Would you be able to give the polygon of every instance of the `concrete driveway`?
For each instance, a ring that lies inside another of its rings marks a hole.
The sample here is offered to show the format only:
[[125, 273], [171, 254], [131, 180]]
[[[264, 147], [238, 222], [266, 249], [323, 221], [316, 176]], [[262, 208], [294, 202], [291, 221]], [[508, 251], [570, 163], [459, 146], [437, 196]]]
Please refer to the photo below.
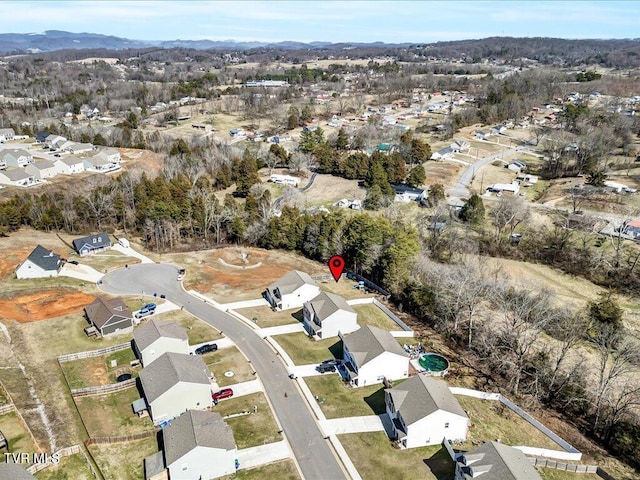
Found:
[[109, 293], [117, 295], [138, 294], [142, 292], [155, 292], [165, 294], [167, 299], [178, 305], [184, 305], [185, 310], [208, 323], [232, 340], [249, 359], [264, 387], [266, 396], [289, 443], [305, 480], [345, 479], [347, 476], [326, 440], [300, 391], [292, 385], [288, 370], [274, 350], [256, 332], [243, 322], [214, 307], [210, 304], [184, 291], [180, 282], [176, 281], [177, 267], [164, 264], [137, 264], [125, 269], [117, 269], [104, 276], [100, 288]]
[[368, 416], [360, 416], [321, 420], [320, 424], [326, 435], [333, 435], [351, 433], [384, 431], [385, 430], [383, 422], [380, 416], [376, 415], [372, 415]]
[[74, 278], [85, 281], [89, 282], [96, 283], [103, 277], [103, 273], [100, 272], [88, 266], [80, 264], [76, 265], [68, 263], [65, 263], [61, 269], [58, 275]]
[[285, 459], [291, 457], [291, 453], [285, 441], [272, 443], [239, 450], [237, 452], [237, 458], [239, 462], [239, 469], [243, 469], [252, 468], [261, 465]]
[[269, 306], [268, 302], [263, 298], [259, 298], [261, 299], [257, 299], [235, 302], [220, 305], [223, 310], [236, 310], [244, 308], [250, 308], [264, 306]]

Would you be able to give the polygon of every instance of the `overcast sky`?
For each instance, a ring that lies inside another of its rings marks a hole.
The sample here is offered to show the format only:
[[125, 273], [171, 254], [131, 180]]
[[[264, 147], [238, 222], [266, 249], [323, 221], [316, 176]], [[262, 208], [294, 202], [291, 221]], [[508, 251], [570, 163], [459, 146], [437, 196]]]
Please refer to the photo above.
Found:
[[495, 1], [491, 2], [479, 1], [358, 1], [354, 0], [318, 1], [293, 1], [80, 1], [1, 1], [0, 33], [38, 33], [49, 30], [98, 33], [143, 40], [201, 39], [251, 41], [298, 41], [407, 42], [414, 43], [502, 36], [530, 37], [535, 36], [570, 38], [640, 38], [640, 1], [634, 1]]

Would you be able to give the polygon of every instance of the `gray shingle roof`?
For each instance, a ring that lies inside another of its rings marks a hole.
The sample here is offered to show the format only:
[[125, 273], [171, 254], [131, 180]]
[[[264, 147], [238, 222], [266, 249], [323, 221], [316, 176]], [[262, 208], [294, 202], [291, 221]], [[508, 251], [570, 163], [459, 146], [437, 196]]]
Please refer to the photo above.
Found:
[[159, 474], [164, 471], [166, 467], [165, 468], [163, 453], [162, 451], [159, 451], [144, 459], [144, 469], [145, 479], [147, 480]]
[[56, 254], [51, 251], [46, 249], [40, 245], [37, 245], [27, 258], [30, 261], [41, 268], [46, 271], [53, 271], [58, 269], [60, 262], [60, 256]]
[[486, 471], [480, 477], [486, 480], [541, 480], [541, 477], [524, 454], [518, 449], [496, 442], [487, 442], [482, 445], [464, 454], [465, 462], [472, 470], [479, 471]]
[[36, 480], [36, 478], [32, 475], [23, 467], [19, 464], [8, 462], [2, 462], [0, 465], [0, 479], [23, 480]]
[[231, 450], [236, 448], [234, 437], [231, 429], [218, 413], [194, 410], [189, 410], [177, 418], [163, 430], [164, 452], [167, 468], [197, 446], [220, 449]]
[[78, 157], [73, 156], [69, 156], [58, 160], [69, 166], [75, 165], [84, 162], [84, 160]]
[[33, 176], [21, 168], [10, 168], [1, 172], [11, 181], [19, 181], [24, 180]]
[[76, 239], [72, 241], [75, 250], [79, 253], [82, 248], [85, 244], [90, 246], [91, 249], [102, 248], [106, 247], [111, 246], [109, 235], [106, 233], [100, 233], [98, 234], [92, 235]]
[[375, 327], [367, 325], [344, 337], [344, 344], [355, 359], [358, 367], [360, 367], [387, 351], [406, 357], [409, 357], [392, 335], [388, 331]]
[[182, 354], [169, 352], [162, 355], [151, 364], [141, 370], [139, 376], [148, 405], [158, 398], [179, 382], [193, 383], [210, 385], [208, 370], [201, 357], [197, 355]]
[[321, 321], [338, 311], [341, 310], [353, 313], [356, 313], [354, 309], [340, 296], [332, 293], [322, 292], [310, 301], [305, 303], [305, 308], [310, 308], [318, 317]]
[[120, 298], [108, 299], [98, 297], [84, 309], [88, 318], [97, 328], [101, 328], [114, 316], [125, 318], [132, 318], [133, 315], [129, 309]]
[[468, 418], [466, 414], [453, 395], [444, 381], [435, 379], [428, 376], [419, 374], [408, 379], [395, 387], [386, 390], [392, 397], [396, 410], [399, 410], [407, 426], [412, 424], [439, 410], [449, 412], [463, 417]]
[[32, 164], [32, 166], [40, 170], [48, 169], [53, 168], [55, 167], [54, 163], [49, 160], [43, 159], [37, 161]]
[[173, 338], [181, 340], [188, 340], [186, 330], [175, 323], [153, 318], [152, 320], [142, 325], [134, 330], [133, 335], [136, 345], [139, 351], [144, 350], [157, 340], [163, 337], [168, 338]]
[[268, 290], [274, 291], [276, 288], [280, 290], [281, 295], [288, 294], [293, 292], [305, 284], [309, 284], [317, 287], [316, 283], [307, 273], [296, 270], [293, 270], [280, 279], [270, 285]]

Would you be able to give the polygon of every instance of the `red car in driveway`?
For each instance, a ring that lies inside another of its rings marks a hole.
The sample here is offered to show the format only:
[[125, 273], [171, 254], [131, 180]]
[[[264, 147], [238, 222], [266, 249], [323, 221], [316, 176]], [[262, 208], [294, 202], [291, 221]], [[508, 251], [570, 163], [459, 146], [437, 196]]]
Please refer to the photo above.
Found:
[[212, 397], [215, 403], [222, 399], [229, 398], [233, 396], [233, 390], [230, 388], [226, 388], [212, 394]]

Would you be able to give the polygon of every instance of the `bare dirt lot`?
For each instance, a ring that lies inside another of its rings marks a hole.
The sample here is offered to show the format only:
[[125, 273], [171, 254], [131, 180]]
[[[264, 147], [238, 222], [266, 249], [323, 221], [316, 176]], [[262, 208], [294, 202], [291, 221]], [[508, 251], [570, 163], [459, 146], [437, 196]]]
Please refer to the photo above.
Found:
[[0, 318], [13, 319], [22, 323], [43, 320], [67, 315], [72, 313], [81, 311], [84, 307], [96, 298], [91, 295], [77, 291], [60, 289], [56, 290], [50, 289], [46, 290], [36, 291], [32, 293], [16, 294], [10, 298], [0, 299]]

